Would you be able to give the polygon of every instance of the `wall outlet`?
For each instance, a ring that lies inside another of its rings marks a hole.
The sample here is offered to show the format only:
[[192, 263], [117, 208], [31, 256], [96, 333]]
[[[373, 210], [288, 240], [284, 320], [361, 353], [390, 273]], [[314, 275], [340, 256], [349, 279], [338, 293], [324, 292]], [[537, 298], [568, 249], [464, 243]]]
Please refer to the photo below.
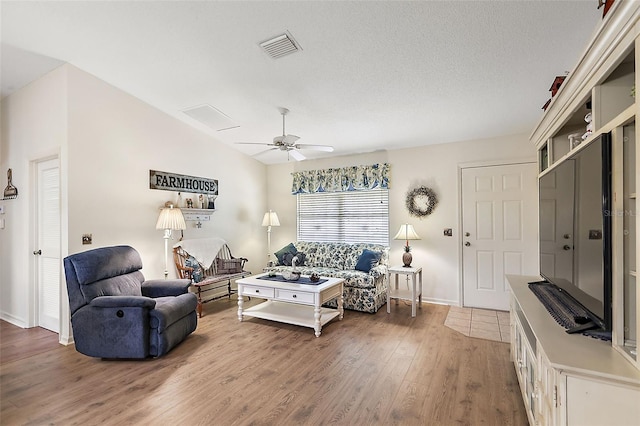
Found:
[[450, 228], [445, 228], [443, 233], [445, 237], [446, 236], [452, 236], [452, 229]]
[[5, 205], [0, 205], [0, 214], [4, 214], [5, 213], [4, 206]]
[[82, 239], [82, 244], [85, 245], [92, 244], [92, 234], [83, 234]]

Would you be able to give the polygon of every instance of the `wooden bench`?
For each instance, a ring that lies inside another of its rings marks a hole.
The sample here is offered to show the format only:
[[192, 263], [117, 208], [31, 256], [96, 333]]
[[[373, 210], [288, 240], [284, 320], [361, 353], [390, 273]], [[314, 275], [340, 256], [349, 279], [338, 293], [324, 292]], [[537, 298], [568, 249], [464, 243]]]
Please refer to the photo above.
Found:
[[[230, 297], [238, 291], [231, 289], [231, 281], [251, 275], [251, 272], [244, 270], [244, 266], [248, 259], [244, 258], [235, 258], [232, 254], [227, 244], [223, 244], [210, 267], [206, 269], [202, 268], [202, 280], [198, 282], [194, 282], [194, 267], [187, 266], [187, 260], [191, 256], [180, 246], [173, 247], [174, 260], [179, 277], [185, 279], [190, 279], [195, 290], [198, 299], [197, 312], [200, 318], [202, 317], [202, 304], [225, 297]], [[219, 290], [226, 287], [226, 292], [221, 294]], [[212, 291], [217, 293], [211, 296]]]

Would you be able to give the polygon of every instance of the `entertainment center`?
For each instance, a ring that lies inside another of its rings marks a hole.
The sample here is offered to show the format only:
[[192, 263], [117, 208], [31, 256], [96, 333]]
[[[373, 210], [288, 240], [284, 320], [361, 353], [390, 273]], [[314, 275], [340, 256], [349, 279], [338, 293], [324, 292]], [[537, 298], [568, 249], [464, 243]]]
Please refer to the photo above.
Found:
[[637, 310], [640, 300], [636, 282], [636, 267], [640, 256], [636, 208], [636, 187], [640, 186], [640, 176], [635, 169], [640, 153], [636, 149], [635, 122], [640, 106], [635, 97], [635, 87], [640, 81], [634, 69], [640, 64], [640, 2], [616, 1], [593, 36], [574, 70], [567, 76], [529, 138], [538, 150], [540, 237], [540, 276], [507, 276], [511, 291], [511, 352], [530, 423], [546, 425], [640, 425], [640, 360], [637, 354], [637, 331], [640, 327]]

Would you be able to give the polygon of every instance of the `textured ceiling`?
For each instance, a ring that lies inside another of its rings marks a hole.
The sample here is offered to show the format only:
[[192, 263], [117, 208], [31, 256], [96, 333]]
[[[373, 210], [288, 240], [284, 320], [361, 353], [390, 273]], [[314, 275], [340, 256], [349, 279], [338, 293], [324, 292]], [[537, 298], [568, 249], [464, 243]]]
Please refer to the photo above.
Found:
[[[358, 2], [349, 1], [165, 2], [1, 2], [2, 93], [3, 97], [66, 61], [252, 156], [265, 148], [234, 142], [269, 142], [283, 131], [279, 107], [288, 107], [287, 132], [301, 136], [300, 143], [334, 145], [334, 154], [303, 151], [307, 159], [484, 138], [529, 132], [540, 117], [554, 77], [572, 69], [602, 19], [596, 1], [400, 1]], [[181, 110], [204, 104], [213, 105], [241, 127], [218, 132], [190, 118]], [[258, 44], [287, 30], [291, 33], [304, 50], [275, 60], [265, 55]], [[285, 152], [273, 152], [255, 157], [268, 164], [288, 161]]]

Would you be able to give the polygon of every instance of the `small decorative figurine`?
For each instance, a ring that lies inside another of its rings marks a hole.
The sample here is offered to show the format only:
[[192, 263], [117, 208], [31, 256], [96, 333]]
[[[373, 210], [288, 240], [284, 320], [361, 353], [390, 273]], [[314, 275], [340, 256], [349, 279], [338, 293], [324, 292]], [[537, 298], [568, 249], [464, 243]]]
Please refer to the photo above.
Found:
[[583, 140], [587, 139], [593, 132], [593, 129], [594, 125], [592, 119], [592, 113], [590, 112], [586, 114], [584, 119], [586, 123], [588, 123], [586, 127], [586, 132], [583, 134], [582, 139]]
[[313, 282], [318, 282], [320, 278], [318, 274], [316, 273], [312, 273], [310, 277], [310, 281]]

